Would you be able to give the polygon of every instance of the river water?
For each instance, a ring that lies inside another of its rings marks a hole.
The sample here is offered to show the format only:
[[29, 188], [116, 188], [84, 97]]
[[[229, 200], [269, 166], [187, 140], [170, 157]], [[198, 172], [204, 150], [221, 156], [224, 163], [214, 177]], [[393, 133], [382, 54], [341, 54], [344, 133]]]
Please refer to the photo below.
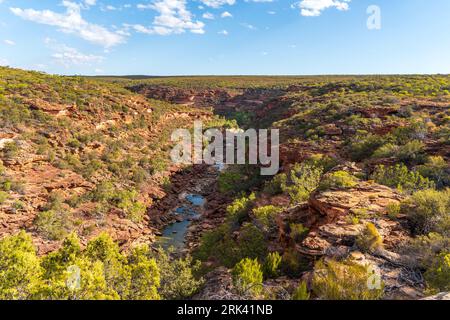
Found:
[[169, 225], [162, 231], [162, 236], [157, 238], [156, 242], [153, 244], [157, 247], [161, 247], [166, 250], [172, 247], [177, 251], [183, 250], [185, 246], [185, 241], [187, 232], [192, 220], [199, 219], [201, 215], [201, 211], [206, 201], [203, 196], [195, 194], [188, 194], [183, 198], [187, 201], [187, 205], [182, 205], [175, 209], [175, 214], [181, 216], [182, 220]]

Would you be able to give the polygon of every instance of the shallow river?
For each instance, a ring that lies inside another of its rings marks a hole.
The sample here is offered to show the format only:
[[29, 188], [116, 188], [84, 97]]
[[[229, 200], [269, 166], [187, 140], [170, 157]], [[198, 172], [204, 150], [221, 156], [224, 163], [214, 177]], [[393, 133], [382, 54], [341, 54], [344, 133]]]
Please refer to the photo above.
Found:
[[189, 194], [184, 197], [190, 205], [183, 205], [175, 209], [175, 214], [180, 215], [183, 219], [180, 221], [167, 226], [162, 232], [162, 236], [158, 238], [154, 245], [157, 247], [161, 246], [161, 247], [166, 250], [171, 247], [174, 247], [176, 251], [182, 250], [185, 246], [185, 240], [187, 232], [192, 220], [197, 219], [201, 216], [199, 212], [201, 208], [205, 203], [205, 200], [203, 196], [194, 194]]

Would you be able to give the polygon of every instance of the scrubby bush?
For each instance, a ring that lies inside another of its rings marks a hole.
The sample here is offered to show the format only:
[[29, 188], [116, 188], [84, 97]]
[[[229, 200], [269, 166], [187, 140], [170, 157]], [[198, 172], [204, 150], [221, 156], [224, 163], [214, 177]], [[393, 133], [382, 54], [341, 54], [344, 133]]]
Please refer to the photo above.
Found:
[[298, 278], [302, 272], [306, 271], [310, 269], [309, 262], [303, 257], [293, 248], [289, 248], [283, 253], [281, 267], [282, 272], [286, 275], [293, 278]]
[[0, 240], [0, 300], [25, 300], [34, 298], [42, 285], [41, 277], [43, 271], [39, 263], [39, 259], [33, 246], [31, 236], [22, 231], [16, 235], [7, 237]]
[[267, 255], [263, 266], [264, 276], [267, 278], [274, 278], [278, 276], [279, 274], [279, 270], [282, 259], [279, 253], [277, 252], [272, 252]]
[[219, 175], [218, 182], [220, 192], [225, 193], [226, 193], [237, 190], [236, 186], [241, 182], [243, 178], [241, 174], [237, 172], [228, 171], [224, 171]]
[[361, 161], [365, 159], [370, 158], [373, 154], [375, 150], [376, 150], [384, 144], [385, 144], [385, 139], [381, 136], [369, 134], [359, 135], [353, 138], [349, 144], [348, 149], [350, 156], [353, 161]]
[[397, 160], [405, 163], [414, 164], [420, 163], [424, 161], [424, 151], [425, 145], [421, 142], [417, 140], [412, 140], [403, 145], [397, 145], [393, 143], [388, 143], [383, 145], [374, 152], [373, 158], [394, 158]]
[[120, 253], [119, 247], [108, 234], [104, 233], [91, 240], [88, 244], [84, 252], [85, 257], [94, 262], [101, 262], [103, 265], [105, 279], [107, 286], [114, 289], [121, 297], [130, 295], [129, 291], [130, 281], [130, 270], [125, 265], [127, 262], [126, 257]]
[[177, 300], [189, 298], [198, 291], [203, 282], [202, 278], [196, 279], [195, 274], [200, 270], [200, 261], [193, 262], [192, 258], [189, 256], [182, 258], [177, 258], [171, 257], [171, 251], [165, 252], [160, 250], [155, 256], [160, 272], [160, 284], [159, 293], [163, 299]]
[[407, 192], [412, 192], [420, 190], [431, 189], [435, 186], [434, 182], [430, 181], [429, 179], [425, 178], [415, 171], [409, 171], [407, 167], [403, 164], [397, 164], [397, 165], [388, 167], [381, 165], [377, 166], [374, 171], [370, 178], [378, 183]]
[[414, 121], [406, 126], [397, 128], [394, 132], [395, 137], [400, 144], [405, 144], [413, 140], [420, 140], [420, 141], [424, 140], [428, 132], [428, 128], [425, 122], [421, 119]]
[[430, 156], [427, 160], [425, 164], [417, 167], [418, 172], [424, 177], [428, 178], [436, 183], [436, 186], [439, 188], [450, 185], [450, 169], [448, 164], [445, 159], [440, 156]]
[[401, 211], [401, 206], [400, 204], [395, 202], [390, 202], [386, 207], [387, 214], [389, 218], [394, 219], [396, 219], [400, 213]]
[[146, 211], [146, 207], [145, 204], [137, 200], [139, 194], [136, 190], [133, 189], [129, 190], [124, 190], [120, 191], [115, 195], [114, 200], [117, 205], [117, 207], [123, 210], [129, 219], [135, 222], [141, 222], [143, 218]]
[[69, 214], [65, 211], [60, 211], [51, 210], [47, 211], [43, 211], [38, 214], [34, 222], [37, 230], [43, 235], [47, 238], [51, 240], [60, 240], [64, 238], [68, 233], [72, 227], [72, 222]]
[[402, 213], [406, 214], [413, 230], [417, 234], [427, 234], [431, 232], [438, 232], [442, 234], [448, 234], [450, 231], [450, 188], [442, 191], [430, 190], [425, 190], [417, 192], [408, 199], [403, 202], [401, 209]]
[[249, 223], [244, 223], [240, 230], [240, 235], [237, 240], [236, 247], [237, 245], [238, 251], [237, 249], [238, 256], [243, 257], [257, 258], [262, 261], [267, 254], [267, 241], [265, 236], [260, 229], [253, 225]]
[[[232, 267], [240, 260], [247, 257], [252, 258], [256, 258], [263, 260], [267, 254], [267, 242], [264, 235], [260, 229], [249, 223], [244, 223], [240, 229], [233, 229], [231, 225], [226, 222], [217, 229], [206, 233], [202, 237], [200, 245], [194, 254], [194, 258], [204, 261], [211, 257], [215, 258], [223, 265], [227, 267]], [[240, 234], [238, 238], [234, 238], [232, 234], [233, 230], [239, 231]]]
[[4, 203], [8, 197], [8, 194], [6, 192], [2, 191], [0, 191], [0, 205]]
[[160, 298], [158, 291], [160, 284], [160, 270], [155, 259], [149, 257], [150, 249], [145, 245], [133, 248], [128, 257], [128, 267], [130, 271], [130, 276], [128, 293], [126, 297], [127, 299], [136, 300], [159, 300]]
[[406, 264], [412, 268], [418, 268], [424, 270], [429, 269], [434, 263], [434, 261], [439, 254], [447, 252], [450, 247], [450, 238], [437, 233], [429, 233], [431, 234], [417, 236], [401, 246], [400, 250], [403, 259]]
[[450, 253], [448, 252], [446, 253], [441, 253], [434, 261], [430, 268], [426, 271], [424, 275], [429, 291], [433, 293], [446, 292], [450, 291]]
[[305, 159], [305, 163], [309, 164], [314, 167], [317, 167], [322, 168], [323, 172], [327, 172], [337, 165], [338, 163], [337, 159], [331, 157], [327, 155], [321, 154], [315, 154], [311, 156], [306, 160]]
[[254, 193], [253, 193], [248, 196], [243, 196], [234, 200], [226, 209], [227, 215], [227, 221], [231, 223], [235, 223], [240, 224], [244, 219], [247, 215], [250, 209], [251, 208], [256, 197]]
[[357, 246], [364, 252], [371, 252], [376, 251], [376, 250], [381, 248], [383, 244], [383, 240], [376, 227], [373, 223], [367, 223], [364, 229], [361, 234], [357, 237], [356, 242]]
[[306, 283], [307, 282], [301, 281], [297, 288], [294, 291], [292, 295], [292, 300], [309, 300], [310, 298], [310, 294], [308, 291]]
[[337, 171], [332, 173], [325, 176], [320, 183], [319, 189], [323, 190], [336, 189], [344, 189], [351, 188], [357, 185], [357, 183], [358, 179], [349, 173], [344, 171]]
[[265, 206], [253, 209], [253, 214], [257, 221], [263, 228], [264, 230], [269, 231], [273, 231], [276, 227], [276, 217], [282, 210], [282, 208], [273, 206], [274, 205], [268, 205], [270, 206]]
[[7, 159], [11, 159], [15, 158], [18, 154], [20, 150], [19, 146], [16, 140], [12, 142], [6, 142], [1, 151], [4, 158]]
[[76, 234], [71, 234], [64, 240], [60, 249], [51, 253], [44, 257], [41, 263], [44, 270], [43, 280], [46, 285], [39, 295], [39, 299], [62, 300], [66, 300], [119, 299], [119, 295], [110, 287], [108, 287], [105, 277], [105, 270], [102, 261], [93, 261], [83, 256], [80, 243]]
[[370, 275], [369, 268], [349, 260], [345, 260], [341, 262], [330, 260], [324, 261], [320, 259], [315, 266], [312, 287], [314, 292], [320, 299], [331, 300], [376, 300], [382, 297], [384, 289], [383, 283], [380, 283], [380, 288], [370, 289], [368, 285]]
[[287, 176], [285, 173], [281, 173], [277, 175], [271, 180], [266, 182], [264, 186], [263, 192], [268, 194], [271, 195], [276, 195], [280, 194], [284, 191], [283, 190], [282, 186], [286, 184], [287, 180]]
[[400, 161], [405, 163], [412, 164], [423, 163], [425, 157], [424, 155], [424, 151], [425, 145], [421, 142], [417, 140], [413, 140], [408, 142], [400, 147], [399, 148], [395, 154], [395, 157]]
[[296, 223], [292, 223], [289, 225], [290, 231], [289, 236], [293, 241], [298, 243], [301, 242], [308, 233], [309, 231], [310, 230], [302, 225], [304, 224]]
[[245, 294], [258, 295], [262, 290], [263, 273], [261, 269], [261, 266], [257, 260], [258, 259], [253, 259], [245, 258], [235, 265], [232, 272], [234, 283], [236, 288], [240, 294]]
[[323, 171], [322, 168], [314, 166], [305, 163], [303, 164], [296, 164], [291, 170], [289, 174], [288, 178], [286, 182], [282, 184], [282, 188], [283, 192], [287, 192], [290, 196], [292, 203], [300, 203], [306, 201], [309, 197], [312, 192], [318, 187], [321, 176]]

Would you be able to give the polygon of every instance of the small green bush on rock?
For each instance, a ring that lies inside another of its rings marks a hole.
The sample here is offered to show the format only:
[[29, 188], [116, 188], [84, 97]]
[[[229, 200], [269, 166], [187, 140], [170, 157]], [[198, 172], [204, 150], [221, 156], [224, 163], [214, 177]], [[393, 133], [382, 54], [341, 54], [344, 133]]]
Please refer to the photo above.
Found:
[[376, 251], [376, 250], [381, 248], [383, 243], [383, 240], [377, 229], [375, 225], [371, 223], [367, 223], [362, 233], [357, 237], [356, 242], [357, 245], [362, 251], [367, 252], [371, 252]]
[[333, 173], [325, 176], [320, 183], [320, 187], [318, 187], [322, 190], [328, 190], [333, 188], [340, 189], [346, 189], [351, 188], [357, 185], [357, 178], [347, 172], [343, 171], [337, 171]]
[[261, 267], [257, 259], [253, 259], [245, 258], [235, 265], [232, 272], [235, 286], [238, 290], [240, 294], [245, 294], [249, 293], [253, 295], [259, 294], [262, 290], [263, 272], [261, 271]]
[[316, 263], [312, 284], [313, 291], [320, 299], [331, 300], [376, 300], [382, 297], [384, 289], [383, 283], [380, 283], [380, 288], [369, 289], [368, 282], [370, 274], [368, 267], [356, 263], [350, 260], [345, 260], [341, 262], [330, 260], [325, 261], [321, 260]]

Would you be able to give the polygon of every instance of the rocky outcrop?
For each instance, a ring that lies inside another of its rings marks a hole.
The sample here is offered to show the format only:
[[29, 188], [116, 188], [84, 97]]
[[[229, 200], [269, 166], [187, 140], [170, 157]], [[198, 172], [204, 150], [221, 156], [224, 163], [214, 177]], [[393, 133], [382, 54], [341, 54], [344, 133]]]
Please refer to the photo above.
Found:
[[332, 222], [342, 216], [346, 216], [351, 212], [357, 210], [364, 210], [368, 215], [381, 214], [385, 214], [387, 206], [392, 203], [399, 203], [403, 198], [400, 194], [388, 187], [369, 182], [361, 182], [354, 188], [350, 189], [338, 190], [320, 191], [313, 193], [309, 200], [309, 204], [313, 212], [317, 212], [321, 217], [324, 222]]

